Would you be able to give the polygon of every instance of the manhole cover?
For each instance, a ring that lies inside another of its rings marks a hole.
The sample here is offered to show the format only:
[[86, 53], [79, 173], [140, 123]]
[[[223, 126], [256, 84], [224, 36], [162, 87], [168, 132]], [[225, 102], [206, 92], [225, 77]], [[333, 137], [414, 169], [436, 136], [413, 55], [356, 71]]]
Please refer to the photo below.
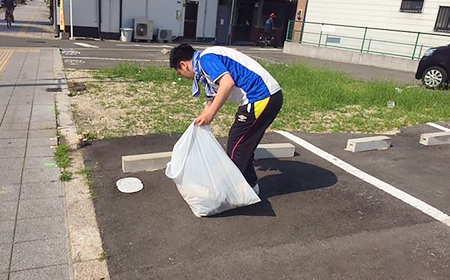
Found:
[[117, 181], [116, 184], [118, 188], [118, 190], [124, 193], [132, 193], [137, 192], [143, 189], [143, 185], [141, 181], [137, 178], [133, 177], [126, 177], [128, 178], [123, 178]]
[[46, 91], [49, 92], [62, 92], [62, 89], [60, 88], [47, 88]]

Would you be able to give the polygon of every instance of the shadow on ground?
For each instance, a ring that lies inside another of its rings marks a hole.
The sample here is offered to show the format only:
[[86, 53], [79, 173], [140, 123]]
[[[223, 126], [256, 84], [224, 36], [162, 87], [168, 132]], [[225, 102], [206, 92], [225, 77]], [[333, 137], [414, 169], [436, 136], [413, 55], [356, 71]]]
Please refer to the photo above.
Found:
[[333, 186], [337, 181], [336, 175], [328, 170], [309, 164], [292, 160], [265, 159], [267, 160], [260, 160], [255, 163], [255, 168], [257, 169], [259, 177], [260, 193], [261, 202], [251, 206], [234, 209], [214, 216], [212, 217], [228, 217], [237, 215], [260, 216], [277, 216], [273, 210], [270, 203], [269, 198], [284, 195]]

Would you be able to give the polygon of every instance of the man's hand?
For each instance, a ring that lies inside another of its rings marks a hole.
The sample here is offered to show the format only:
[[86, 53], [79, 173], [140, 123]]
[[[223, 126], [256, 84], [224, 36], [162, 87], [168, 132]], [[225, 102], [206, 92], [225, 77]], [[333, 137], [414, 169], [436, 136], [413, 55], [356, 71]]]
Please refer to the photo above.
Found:
[[194, 124], [197, 125], [201, 126], [208, 125], [211, 123], [214, 117], [214, 114], [211, 114], [209, 110], [205, 110], [200, 116], [195, 119]]

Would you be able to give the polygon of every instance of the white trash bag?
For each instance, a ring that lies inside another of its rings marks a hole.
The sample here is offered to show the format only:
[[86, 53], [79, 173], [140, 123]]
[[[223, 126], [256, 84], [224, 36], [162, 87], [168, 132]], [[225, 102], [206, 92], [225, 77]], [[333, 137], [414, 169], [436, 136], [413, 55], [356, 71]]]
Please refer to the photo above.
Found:
[[165, 172], [166, 176], [174, 180], [180, 193], [188, 204], [196, 217], [213, 215], [231, 209], [249, 205], [260, 202], [260, 198], [256, 194], [247, 182], [238, 168], [228, 156], [214, 136], [209, 126], [197, 126], [192, 123], [175, 145], [172, 154], [171, 160], [168, 164]]

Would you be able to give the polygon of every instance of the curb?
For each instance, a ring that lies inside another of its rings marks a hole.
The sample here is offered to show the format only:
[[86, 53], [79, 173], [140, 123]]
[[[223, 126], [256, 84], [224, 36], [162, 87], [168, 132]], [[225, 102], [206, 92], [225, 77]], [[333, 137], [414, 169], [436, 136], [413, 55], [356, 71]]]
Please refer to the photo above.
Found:
[[53, 57], [55, 78], [58, 82], [58, 88], [61, 88], [61, 92], [57, 93], [55, 97], [55, 103], [58, 109], [59, 113], [57, 117], [59, 126], [58, 129], [67, 142], [71, 149], [71, 153], [73, 164], [74, 165], [67, 170], [73, 173], [73, 179], [67, 182], [63, 182], [65, 195], [66, 228], [69, 270], [69, 278], [74, 280], [97, 279], [110, 279], [109, 273], [106, 261], [100, 261], [99, 258], [103, 251], [102, 242], [95, 213], [93, 202], [90, 197], [90, 191], [83, 177], [75, 172], [85, 169], [81, 151], [77, 150], [77, 136], [75, 124], [73, 121], [70, 104], [69, 91], [66, 79], [64, 72], [63, 61], [58, 49], [54, 49], [53, 53]]

